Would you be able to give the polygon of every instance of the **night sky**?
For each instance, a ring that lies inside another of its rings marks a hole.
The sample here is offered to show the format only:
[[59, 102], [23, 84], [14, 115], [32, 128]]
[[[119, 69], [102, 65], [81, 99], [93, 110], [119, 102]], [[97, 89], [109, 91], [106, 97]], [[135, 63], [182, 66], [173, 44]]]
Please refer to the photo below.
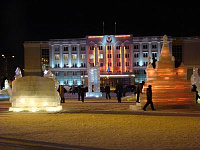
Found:
[[142, 0], [138, 1], [127, 1], [125, 0], [121, 1], [101, 0], [97, 1], [93, 0], [91, 1], [75, 0], [71, 1], [67, 0], [63, 1], [59, 0], [1, 0], [0, 5], [0, 54], [4, 54], [8, 56], [15, 55], [16, 57], [16, 65], [23, 66], [23, 45], [24, 41], [43, 41], [56, 38], [60, 39], [85, 37], [87, 35], [98, 35], [103, 33], [102, 27], [102, 23], [104, 20], [105, 28], [105, 34], [114, 34], [114, 23], [117, 22], [117, 34], [133, 34], [133, 36], [158, 36], [166, 34], [174, 37], [177, 36], [200, 36], [200, 1], [179, 1], [179, 3], [175, 3], [172, 1], [146, 1]]

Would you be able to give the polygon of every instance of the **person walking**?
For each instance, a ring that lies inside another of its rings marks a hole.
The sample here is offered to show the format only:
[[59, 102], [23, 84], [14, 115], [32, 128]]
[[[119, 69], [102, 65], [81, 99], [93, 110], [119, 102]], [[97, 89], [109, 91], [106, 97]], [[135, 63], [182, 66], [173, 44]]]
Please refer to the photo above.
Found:
[[198, 98], [200, 98], [199, 93], [198, 95], [197, 86], [196, 85], [192, 85], [193, 87], [191, 91], [196, 93], [196, 105], [198, 102]]
[[152, 100], [152, 87], [150, 84], [147, 89], [146, 96], [147, 94], [147, 103], [144, 105], [143, 110], [146, 111], [146, 107], [150, 104], [151, 104], [151, 109], [154, 110], [155, 110]]
[[116, 91], [118, 103], [121, 103], [122, 92], [123, 88], [119, 83], [116, 87], [115, 93]]
[[139, 86], [141, 85], [138, 84], [136, 92], [137, 96], [137, 98], [136, 102], [139, 103], [140, 103], [140, 87]]
[[82, 102], [84, 102], [85, 90], [85, 89], [82, 84], [81, 89], [81, 98]]
[[109, 99], [107, 98], [111, 99], [110, 92], [110, 86], [107, 84], [105, 88], [106, 94], [106, 99]]
[[81, 93], [81, 86], [79, 84], [78, 89], [78, 101], [80, 101]]

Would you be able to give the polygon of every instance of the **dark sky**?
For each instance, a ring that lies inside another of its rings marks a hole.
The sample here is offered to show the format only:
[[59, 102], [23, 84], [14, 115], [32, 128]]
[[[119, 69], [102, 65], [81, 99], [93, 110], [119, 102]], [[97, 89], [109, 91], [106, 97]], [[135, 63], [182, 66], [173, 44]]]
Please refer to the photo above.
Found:
[[0, 5], [0, 54], [15, 55], [19, 63], [23, 64], [23, 42], [33, 40], [33, 41], [46, 40], [57, 38], [61, 39], [63, 38], [84, 37], [87, 35], [95, 35], [102, 34], [102, 23], [104, 20], [105, 26], [105, 34], [114, 34], [114, 22], [117, 21], [117, 34], [133, 34], [133, 36], [153, 36], [166, 34], [172, 36], [200, 36], [200, 4], [199, 0], [191, 0], [186, 2], [182, 1], [175, 3], [169, 0], [157, 1], [144, 0], [130, 1], [124, 0], [120, 1], [114, 0], [101, 0], [97, 1], [93, 0], [89, 1], [81, 0], [72, 0], [74, 1], [67, 0], [63, 1], [59, 0], [1, 0]]

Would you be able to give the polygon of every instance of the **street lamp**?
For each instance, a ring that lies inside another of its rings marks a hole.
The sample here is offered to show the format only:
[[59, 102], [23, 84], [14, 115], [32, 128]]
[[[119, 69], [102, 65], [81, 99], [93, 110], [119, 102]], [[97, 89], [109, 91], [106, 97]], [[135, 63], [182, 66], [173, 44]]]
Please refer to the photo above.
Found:
[[[3, 54], [1, 55], [5, 60], [5, 66], [6, 78], [8, 75], [8, 64], [7, 61], [8, 63], [8, 58], [9, 58], [11, 57], [7, 57]], [[15, 58], [14, 54], [13, 56], [12, 54], [11, 58]]]

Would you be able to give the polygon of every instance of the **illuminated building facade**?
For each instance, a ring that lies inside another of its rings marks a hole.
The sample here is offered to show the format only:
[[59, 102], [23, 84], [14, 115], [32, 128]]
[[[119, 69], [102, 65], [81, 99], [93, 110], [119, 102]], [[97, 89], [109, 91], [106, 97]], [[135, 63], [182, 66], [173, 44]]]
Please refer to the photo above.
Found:
[[[24, 43], [24, 47], [25, 75], [37, 75], [41, 76], [43, 71], [48, 66], [56, 76], [60, 84], [65, 85], [80, 85], [85, 84], [87, 87], [87, 62], [94, 66], [99, 63], [100, 67], [101, 81], [101, 86], [105, 86], [106, 83], [109, 83], [111, 87], [115, 87], [117, 82], [121, 82], [126, 85], [134, 84], [134, 82], [141, 82], [147, 79], [145, 70], [147, 66], [148, 56], [154, 57], [158, 60], [160, 55], [163, 42], [163, 36], [157, 36], [135, 37], [130, 34], [125, 35], [110, 35], [86, 36], [86, 38], [62, 39], [54, 39], [47, 41], [29, 41]], [[179, 66], [182, 61], [188, 69], [189, 73], [193, 66], [200, 68], [200, 60], [196, 54], [200, 54], [200, 39], [195, 37], [174, 38], [168, 37], [168, 44], [170, 53], [175, 57], [175, 65]]]

